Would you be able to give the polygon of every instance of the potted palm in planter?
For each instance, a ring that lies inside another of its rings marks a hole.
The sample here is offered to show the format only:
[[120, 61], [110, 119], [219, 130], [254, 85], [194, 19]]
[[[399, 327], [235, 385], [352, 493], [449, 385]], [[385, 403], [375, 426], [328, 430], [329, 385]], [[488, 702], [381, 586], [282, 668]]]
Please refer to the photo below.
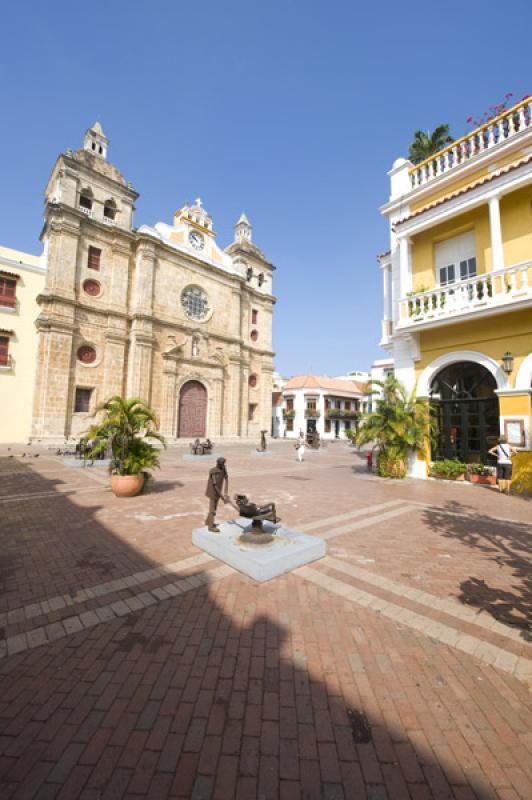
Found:
[[158, 422], [155, 414], [149, 406], [138, 398], [126, 399], [119, 396], [112, 396], [96, 410], [104, 413], [102, 420], [91, 427], [88, 435], [90, 439], [99, 441], [91, 451], [92, 458], [108, 447], [111, 452], [110, 472], [111, 476], [111, 489], [117, 497], [131, 497], [137, 495], [143, 488], [149, 469], [159, 468], [159, 453], [152, 441], [157, 441], [164, 445], [164, 438], [158, 431]]
[[359, 428], [354, 437], [357, 446], [370, 443], [378, 448], [377, 472], [381, 477], [402, 478], [406, 477], [408, 456], [412, 453], [423, 452], [430, 437], [432, 426], [428, 399], [416, 397], [416, 387], [409, 395], [395, 376], [391, 375], [384, 381], [373, 381], [366, 389], [367, 393], [374, 393], [374, 386], [381, 387], [381, 395], [375, 405], [375, 410], [362, 415]]

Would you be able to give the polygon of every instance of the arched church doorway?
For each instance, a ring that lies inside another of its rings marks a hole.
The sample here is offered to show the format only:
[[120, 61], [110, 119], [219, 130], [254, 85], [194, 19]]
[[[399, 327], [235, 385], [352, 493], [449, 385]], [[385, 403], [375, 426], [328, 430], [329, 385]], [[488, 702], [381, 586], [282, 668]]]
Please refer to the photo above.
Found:
[[472, 362], [459, 362], [445, 367], [432, 380], [430, 394], [433, 418], [435, 423], [435, 431], [432, 444], [432, 460], [457, 459], [466, 463], [489, 463], [494, 461], [487, 451], [495, 445], [499, 434], [499, 402], [495, 391], [497, 384], [492, 374], [482, 365]]
[[192, 380], [185, 383], [180, 390], [179, 407], [178, 437], [182, 438], [187, 437], [202, 437], [206, 435], [207, 393], [206, 388], [198, 381]]

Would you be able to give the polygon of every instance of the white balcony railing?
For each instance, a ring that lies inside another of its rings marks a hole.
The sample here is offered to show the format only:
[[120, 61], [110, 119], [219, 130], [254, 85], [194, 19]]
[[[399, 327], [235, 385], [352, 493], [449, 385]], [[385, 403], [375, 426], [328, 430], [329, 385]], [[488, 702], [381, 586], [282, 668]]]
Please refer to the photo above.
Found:
[[421, 163], [413, 167], [409, 172], [412, 188], [416, 188], [427, 183], [477, 155], [512, 137], [527, 128], [532, 128], [532, 98], [527, 98], [520, 103], [505, 111], [497, 117], [441, 150]]
[[397, 329], [405, 328], [448, 319], [468, 314], [501, 307], [523, 301], [532, 302], [532, 282], [529, 278], [529, 270], [532, 276], [532, 260], [494, 272], [483, 274], [469, 279], [415, 294], [400, 301], [400, 320]]
[[79, 210], [90, 218], [94, 217], [93, 216], [93, 210], [80, 205], [79, 208]]
[[103, 223], [111, 226], [115, 224], [115, 220], [112, 218], [108, 217], [104, 215], [103, 218]]

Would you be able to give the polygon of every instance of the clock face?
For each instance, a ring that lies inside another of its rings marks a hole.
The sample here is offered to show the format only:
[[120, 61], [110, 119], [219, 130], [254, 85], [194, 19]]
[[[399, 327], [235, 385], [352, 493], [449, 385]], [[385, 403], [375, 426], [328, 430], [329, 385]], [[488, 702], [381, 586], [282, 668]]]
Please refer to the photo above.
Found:
[[204, 238], [202, 234], [198, 231], [192, 230], [189, 234], [189, 241], [192, 246], [197, 250], [202, 250], [204, 247]]

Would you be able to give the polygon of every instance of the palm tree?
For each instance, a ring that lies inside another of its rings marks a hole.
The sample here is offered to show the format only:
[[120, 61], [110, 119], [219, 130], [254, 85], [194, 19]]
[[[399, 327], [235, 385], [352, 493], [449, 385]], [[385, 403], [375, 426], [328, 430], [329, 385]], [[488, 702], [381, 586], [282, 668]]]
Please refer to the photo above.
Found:
[[422, 451], [429, 440], [433, 425], [431, 418], [428, 399], [416, 397], [416, 386], [409, 395], [403, 386], [393, 374], [384, 381], [374, 381], [366, 388], [368, 393], [374, 393], [374, 386], [380, 387], [382, 394], [376, 402], [375, 410], [364, 414], [356, 438], [357, 446], [370, 443], [379, 448], [378, 465], [378, 474], [384, 477], [404, 477], [406, 473], [406, 464], [408, 453], [412, 451]]
[[164, 438], [158, 431], [158, 421], [154, 412], [145, 402], [138, 398], [125, 399], [119, 396], [113, 396], [96, 409], [105, 412], [103, 419], [89, 429], [88, 438], [99, 440], [89, 453], [89, 457], [93, 457], [109, 445], [112, 453], [110, 472], [117, 475], [136, 475], [142, 473], [147, 469], [159, 466], [158, 452], [150, 440], [158, 441], [164, 445]]
[[409, 159], [414, 164], [419, 163], [442, 149], [448, 144], [454, 141], [450, 133], [448, 124], [440, 124], [432, 133], [419, 130], [415, 131], [414, 139], [409, 148]]

